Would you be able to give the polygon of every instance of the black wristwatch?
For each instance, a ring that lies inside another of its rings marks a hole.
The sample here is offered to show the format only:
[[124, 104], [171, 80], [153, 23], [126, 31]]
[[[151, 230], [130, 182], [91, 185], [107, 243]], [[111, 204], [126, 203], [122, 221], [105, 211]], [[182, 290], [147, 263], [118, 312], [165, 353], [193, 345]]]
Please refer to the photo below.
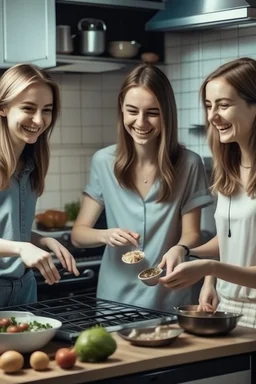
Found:
[[183, 247], [186, 251], [185, 257], [188, 257], [190, 254], [190, 249], [185, 245], [181, 244], [177, 244], [177, 246], [179, 246]]

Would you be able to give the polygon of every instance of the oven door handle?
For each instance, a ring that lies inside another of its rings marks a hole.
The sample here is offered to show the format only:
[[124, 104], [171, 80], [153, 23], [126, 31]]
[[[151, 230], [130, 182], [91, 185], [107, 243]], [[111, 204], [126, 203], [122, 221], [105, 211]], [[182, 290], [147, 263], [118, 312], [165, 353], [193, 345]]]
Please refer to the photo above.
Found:
[[[95, 271], [91, 269], [87, 268], [82, 271], [80, 271], [80, 275], [73, 279], [69, 279], [68, 281], [76, 281], [77, 279], [82, 280], [80, 279], [86, 280], [91, 279], [95, 277]], [[68, 271], [67, 271], [62, 272], [61, 270], [61, 276], [68, 276], [72, 275], [72, 273]]]

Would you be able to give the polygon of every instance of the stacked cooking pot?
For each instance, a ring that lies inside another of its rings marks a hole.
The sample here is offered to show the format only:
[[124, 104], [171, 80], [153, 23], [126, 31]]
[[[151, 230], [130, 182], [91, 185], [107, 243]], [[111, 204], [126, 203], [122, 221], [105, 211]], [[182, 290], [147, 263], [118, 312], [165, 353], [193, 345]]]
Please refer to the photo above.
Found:
[[[106, 45], [106, 24], [102, 20], [90, 18], [84, 18], [79, 21], [77, 26], [79, 31], [77, 36], [79, 40], [79, 53], [83, 55], [95, 56], [100, 55], [105, 51]], [[56, 41], [56, 45], [57, 53], [66, 54], [72, 53], [74, 49], [73, 44], [73, 39], [75, 35], [71, 36], [70, 26], [66, 25], [57, 25]]]

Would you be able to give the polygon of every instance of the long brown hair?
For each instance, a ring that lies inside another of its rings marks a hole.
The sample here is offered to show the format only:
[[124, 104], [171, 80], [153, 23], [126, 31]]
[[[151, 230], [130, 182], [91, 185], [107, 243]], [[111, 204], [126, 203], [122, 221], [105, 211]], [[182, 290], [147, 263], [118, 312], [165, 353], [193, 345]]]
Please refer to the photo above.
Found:
[[[236, 191], [240, 183], [240, 171], [241, 153], [239, 145], [235, 142], [225, 144], [220, 142], [219, 135], [216, 129], [207, 121], [207, 111], [205, 103], [206, 97], [206, 85], [212, 80], [221, 77], [228, 83], [235, 88], [238, 94], [249, 105], [256, 104], [256, 61], [250, 58], [245, 57], [227, 63], [221, 66], [206, 78], [201, 87], [201, 96], [205, 111], [208, 141], [213, 155], [214, 164], [213, 169], [213, 181], [212, 190], [214, 193], [221, 192], [223, 195], [230, 196]], [[252, 198], [256, 196], [256, 118], [249, 139], [249, 149], [252, 167], [250, 171], [249, 180], [247, 188], [247, 194]]]
[[[53, 97], [53, 103], [52, 118], [50, 126], [39, 136], [37, 141], [33, 144], [26, 145], [21, 155], [26, 159], [31, 158], [35, 167], [31, 175], [31, 186], [38, 196], [42, 194], [45, 184], [45, 178], [49, 164], [49, 139], [58, 116], [60, 109], [60, 98], [58, 86], [45, 71], [32, 64], [17, 64], [6, 71], [2, 76], [0, 80], [0, 110], [5, 107], [30, 85], [38, 83], [48, 85], [51, 89]], [[1, 115], [0, 122], [0, 191], [8, 188], [10, 184], [10, 180], [15, 171], [17, 163], [8, 127], [7, 118]]]
[[144, 87], [154, 94], [160, 106], [161, 126], [161, 133], [158, 140], [158, 153], [157, 176], [161, 183], [158, 199], [159, 203], [170, 199], [173, 191], [173, 185], [175, 177], [175, 165], [179, 162], [181, 151], [181, 146], [178, 142], [177, 135], [177, 111], [173, 89], [168, 79], [160, 69], [151, 65], [141, 64], [134, 69], [126, 78], [119, 93], [118, 100], [118, 139], [115, 164], [114, 169], [115, 175], [120, 185], [124, 187], [136, 190], [132, 172], [135, 160], [135, 152], [133, 140], [126, 130], [123, 123], [123, 118], [122, 107], [126, 93], [133, 87]]

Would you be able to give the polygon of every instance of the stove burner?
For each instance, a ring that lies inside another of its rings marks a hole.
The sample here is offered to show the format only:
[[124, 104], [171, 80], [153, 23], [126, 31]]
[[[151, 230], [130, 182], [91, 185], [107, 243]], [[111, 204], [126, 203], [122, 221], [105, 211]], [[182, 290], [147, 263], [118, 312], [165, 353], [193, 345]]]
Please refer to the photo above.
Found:
[[71, 297], [43, 301], [31, 304], [5, 308], [1, 308], [1, 310], [18, 310], [29, 311], [38, 316], [52, 317], [61, 321], [63, 325], [57, 333], [56, 338], [73, 342], [83, 330], [96, 325], [100, 325], [106, 328], [109, 332], [117, 331], [121, 329], [125, 326], [133, 327], [138, 326], [156, 325], [157, 320], [170, 323], [175, 321], [175, 316], [170, 315], [169, 313], [161, 312], [120, 303], [107, 300], [99, 299], [89, 295], [78, 295]]

